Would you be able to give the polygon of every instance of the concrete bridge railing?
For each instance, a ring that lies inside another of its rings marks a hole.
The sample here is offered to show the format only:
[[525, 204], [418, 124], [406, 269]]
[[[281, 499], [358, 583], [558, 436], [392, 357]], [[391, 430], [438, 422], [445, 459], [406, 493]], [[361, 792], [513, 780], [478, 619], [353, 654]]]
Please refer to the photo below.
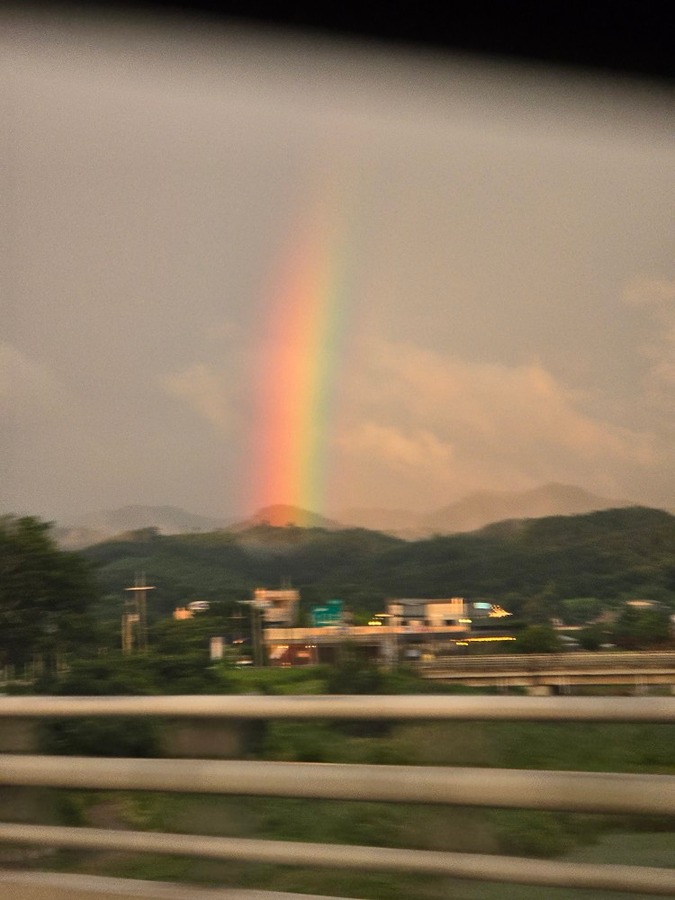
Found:
[[540, 692], [549, 692], [554, 689], [568, 693], [573, 686], [586, 684], [623, 685], [639, 694], [650, 685], [665, 685], [675, 695], [675, 651], [641, 652], [569, 652], [553, 654], [525, 654], [482, 656], [446, 656], [418, 664], [419, 675], [427, 679], [448, 681], [473, 685], [498, 685], [502, 687], [524, 687]]
[[445, 656], [426, 663], [419, 663], [420, 669], [436, 667], [459, 671], [463, 670], [470, 671], [499, 669], [504, 671], [517, 670], [547, 671], [561, 669], [568, 671], [609, 670], [629, 670], [636, 673], [658, 669], [663, 669], [675, 672], [675, 651], [658, 651], [578, 652], [533, 654]]
[[[675, 775], [656, 775], [379, 765], [348, 765], [235, 760], [98, 758], [5, 754], [0, 757], [0, 784], [114, 791], [159, 791], [336, 799], [652, 815], [675, 815]], [[675, 896], [675, 869], [570, 863], [476, 854], [232, 838], [10, 823], [0, 824], [0, 842], [47, 847], [91, 848], [318, 867], [412, 872], [502, 882], [610, 890], [666, 896]], [[239, 721], [276, 718], [439, 720], [514, 719], [541, 721], [675, 722], [675, 698], [564, 698], [421, 696], [353, 696], [39, 697], [0, 697], [0, 718], [96, 716], [164, 716]]]

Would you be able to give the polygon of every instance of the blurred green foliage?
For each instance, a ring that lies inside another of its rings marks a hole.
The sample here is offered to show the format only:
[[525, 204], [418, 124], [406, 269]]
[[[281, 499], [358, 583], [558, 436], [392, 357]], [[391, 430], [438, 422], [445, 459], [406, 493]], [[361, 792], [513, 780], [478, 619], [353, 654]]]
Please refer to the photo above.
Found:
[[527, 627], [518, 635], [514, 647], [515, 651], [521, 653], [528, 653], [535, 654], [560, 652], [561, 648], [561, 642], [559, 637], [555, 630], [549, 625], [539, 624]]
[[51, 537], [51, 525], [32, 517], [3, 516], [0, 520], [0, 665], [21, 667], [38, 656], [45, 677], [50, 677], [60, 660], [65, 661], [70, 654], [95, 645], [98, 637], [91, 609], [97, 593], [97, 587], [89, 565], [81, 555], [60, 550]]
[[306, 616], [310, 607], [338, 596], [357, 617], [383, 610], [387, 597], [405, 596], [432, 597], [462, 596], [496, 601], [528, 624], [543, 624], [555, 616], [570, 624], [584, 624], [604, 609], [618, 608], [626, 599], [643, 598], [662, 602], [666, 608], [675, 609], [675, 516], [658, 510], [634, 507], [587, 514], [498, 523], [476, 532], [409, 541], [362, 529], [329, 530], [260, 526], [238, 534], [226, 532], [167, 536], [142, 532], [87, 548], [83, 553], [95, 566], [103, 596], [119, 597], [140, 570], [156, 588], [152, 597], [152, 614], [160, 616], [196, 598], [219, 602], [224, 626], [231, 628], [238, 602], [249, 598], [254, 587], [274, 587], [288, 581], [301, 592], [301, 614]]

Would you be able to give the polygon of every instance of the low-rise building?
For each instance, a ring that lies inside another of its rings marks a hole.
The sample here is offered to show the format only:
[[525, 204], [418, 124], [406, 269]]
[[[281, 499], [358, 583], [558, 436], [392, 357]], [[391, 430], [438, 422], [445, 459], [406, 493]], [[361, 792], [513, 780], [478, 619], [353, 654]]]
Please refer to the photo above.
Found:
[[262, 613], [263, 627], [291, 627], [296, 624], [299, 601], [299, 590], [288, 588], [273, 590], [258, 588], [254, 590], [251, 605]]
[[511, 614], [495, 604], [456, 597], [439, 599], [401, 598], [389, 600], [386, 612], [374, 615], [367, 626], [347, 624], [347, 617], [338, 615], [342, 605], [337, 601], [313, 609], [313, 627], [301, 628], [263, 625], [263, 641], [269, 662], [273, 665], [295, 665], [310, 662], [333, 662], [340, 646], [347, 642], [357, 645], [369, 655], [389, 663], [401, 658], [418, 658], [430, 653], [445, 652], [471, 641], [491, 641], [513, 639], [504, 635], [503, 623], [496, 622]]
[[454, 628], [459, 631], [466, 630], [466, 626], [469, 622], [467, 609], [468, 605], [464, 598], [455, 597], [446, 599], [434, 599], [402, 598], [388, 601], [387, 610], [390, 625], [397, 627], [405, 627], [413, 629], [432, 628]]
[[389, 600], [387, 606], [387, 616], [391, 625], [417, 630], [428, 629], [452, 629], [465, 632], [488, 619], [503, 618], [511, 614], [496, 604], [480, 601], [469, 601], [461, 597], [440, 599], [400, 598]]

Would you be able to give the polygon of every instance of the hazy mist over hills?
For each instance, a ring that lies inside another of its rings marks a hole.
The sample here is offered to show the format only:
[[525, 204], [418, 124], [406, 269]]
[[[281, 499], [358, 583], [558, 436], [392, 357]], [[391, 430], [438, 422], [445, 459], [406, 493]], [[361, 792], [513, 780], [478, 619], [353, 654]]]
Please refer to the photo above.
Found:
[[146, 528], [156, 528], [161, 534], [173, 534], [214, 531], [225, 527], [225, 521], [195, 514], [173, 506], [153, 506], [131, 505], [116, 509], [87, 514], [68, 523], [57, 523], [56, 538], [62, 546], [74, 549], [109, 539], [111, 537], [134, 530]]
[[87, 515], [69, 523], [59, 523], [56, 535], [62, 546], [72, 548], [84, 547], [130, 531], [146, 528], [155, 528], [162, 534], [181, 534], [222, 530], [240, 532], [262, 524], [277, 527], [291, 526], [332, 530], [355, 527], [365, 528], [413, 540], [435, 534], [450, 534], [473, 531], [492, 523], [504, 520], [576, 515], [596, 511], [637, 505], [629, 501], [600, 497], [578, 487], [553, 483], [532, 490], [519, 492], [473, 492], [455, 503], [420, 515], [404, 509], [358, 509], [344, 510], [334, 519], [288, 505], [276, 505], [263, 508], [242, 521], [220, 520], [196, 514], [171, 506], [146, 506], [134, 505]]
[[637, 505], [629, 501], [600, 497], [575, 486], [552, 483], [532, 490], [517, 492], [498, 492], [482, 491], [476, 492], [427, 516], [421, 518], [420, 525], [431, 532], [448, 533], [475, 530], [493, 522], [507, 519], [536, 518], [558, 515], [568, 516], [606, 509]]
[[629, 501], [600, 497], [576, 486], [551, 483], [528, 491], [476, 491], [451, 504], [425, 514], [414, 514], [401, 510], [389, 510], [363, 509], [345, 510], [339, 518], [347, 523], [412, 537], [419, 537], [435, 533], [444, 534], [472, 531], [494, 522], [507, 519], [532, 518], [556, 515], [572, 515], [606, 509], [636, 505]]

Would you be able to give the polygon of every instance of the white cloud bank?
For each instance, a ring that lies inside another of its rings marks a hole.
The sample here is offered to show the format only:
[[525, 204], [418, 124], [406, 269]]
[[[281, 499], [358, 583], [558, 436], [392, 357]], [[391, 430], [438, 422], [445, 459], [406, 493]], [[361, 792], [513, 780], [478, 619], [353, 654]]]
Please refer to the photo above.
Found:
[[552, 480], [579, 483], [612, 492], [624, 488], [618, 473], [653, 466], [660, 458], [654, 436], [591, 417], [582, 410], [582, 398], [565, 388], [540, 363], [510, 367], [441, 356], [408, 344], [377, 341], [369, 343], [344, 389], [343, 416], [337, 437], [338, 452], [344, 453], [344, 464], [337, 464], [338, 496], [349, 503], [370, 493], [372, 503], [426, 505], [447, 502], [466, 491], [482, 488], [521, 488]]

